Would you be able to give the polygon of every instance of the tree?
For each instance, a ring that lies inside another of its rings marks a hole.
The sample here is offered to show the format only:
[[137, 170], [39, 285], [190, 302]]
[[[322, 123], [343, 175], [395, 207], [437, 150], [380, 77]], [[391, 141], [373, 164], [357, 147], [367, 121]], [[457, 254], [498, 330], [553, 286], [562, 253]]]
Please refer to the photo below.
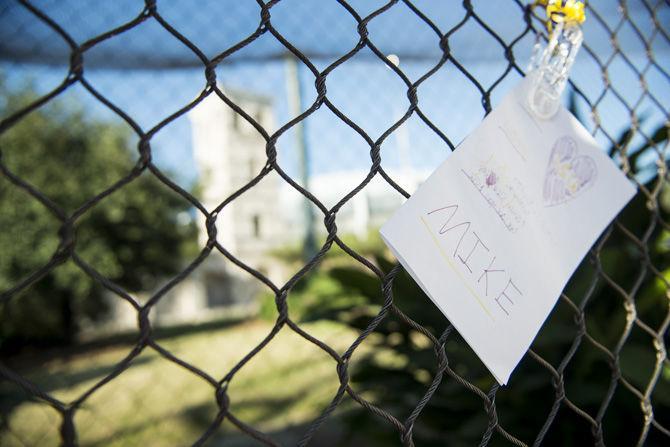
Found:
[[[137, 158], [131, 149], [131, 133], [127, 126], [91, 117], [79, 103], [57, 100], [32, 112], [0, 135], [0, 161], [7, 170], [35, 187], [69, 215], [88, 200], [131, 172]], [[193, 253], [196, 228], [189, 216], [189, 203], [167, 188], [149, 173], [145, 172], [136, 179], [102, 200], [77, 219], [75, 226], [75, 253], [105, 276], [131, 292], [152, 290], [159, 278], [174, 274], [184, 267], [184, 258]], [[69, 259], [23, 292], [0, 304], [0, 351], [12, 350], [28, 343], [70, 343], [75, 340], [82, 318], [98, 319], [104, 316], [103, 288]], [[47, 263], [57, 249], [62, 222], [40, 202], [10, 181], [4, 174], [0, 177], [0, 292], [4, 292]], [[9, 92], [0, 78], [0, 116], [4, 117], [36, 97], [30, 87]]]

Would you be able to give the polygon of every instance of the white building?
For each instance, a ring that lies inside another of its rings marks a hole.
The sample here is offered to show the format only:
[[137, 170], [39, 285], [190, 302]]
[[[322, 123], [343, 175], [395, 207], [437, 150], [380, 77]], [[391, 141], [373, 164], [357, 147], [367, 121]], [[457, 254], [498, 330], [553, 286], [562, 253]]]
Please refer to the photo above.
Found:
[[[286, 281], [293, 272], [272, 254], [274, 249], [301, 244], [306, 228], [303, 197], [272, 171], [258, 183], [224, 206], [217, 217], [217, 241], [235, 257], [267, 276], [278, 285]], [[258, 175], [267, 161], [265, 139], [247, 122], [213, 93], [188, 114], [192, 130], [192, 148], [199, 172], [199, 199], [210, 212]], [[258, 309], [257, 297], [264, 285], [214, 250], [202, 265], [161, 299], [152, 316], [153, 323], [167, 325], [251, 315]], [[338, 233], [365, 237], [370, 229], [379, 227], [405, 199], [378, 175], [364, 189], [352, 198], [337, 214]], [[310, 179], [309, 190], [330, 208], [366, 177], [368, 171], [354, 170], [317, 175]], [[249, 114], [265, 129], [274, 129], [274, 112], [270, 98], [248, 93], [225, 89], [226, 95]], [[136, 327], [136, 312], [116, 297], [113, 301], [113, 314], [105, 330], [116, 331]], [[411, 193], [430, 172], [404, 169], [386, 171], [402, 186]], [[202, 214], [198, 213], [199, 245], [204, 248], [208, 238]], [[316, 234], [326, 234], [322, 213], [314, 206]]]
[[[258, 176], [267, 161], [265, 140], [252, 125], [228, 106], [213, 93], [188, 114], [192, 131], [192, 146], [199, 176], [199, 199], [210, 213], [227, 201], [216, 217], [217, 240], [231, 255], [274, 280], [278, 279], [277, 262], [268, 254], [282, 243], [282, 230], [279, 224], [279, 179], [277, 175], [267, 175], [258, 183], [230, 202], [230, 197]], [[169, 323], [246, 315], [255, 311], [258, 305], [255, 299], [263, 286], [246, 272], [222, 255], [215, 249], [199, 268], [158, 304], [156, 319]], [[274, 128], [272, 102], [267, 97], [225, 88], [225, 94], [265, 129]], [[199, 245], [204, 247], [208, 239], [204, 217], [198, 212]]]
[[[187, 114], [191, 124], [193, 153], [199, 172], [199, 200], [211, 212], [235, 192], [258, 175], [266, 161], [265, 140], [249, 123], [231, 109], [214, 93]], [[163, 297], [153, 311], [151, 319], [154, 324], [167, 325], [246, 316], [255, 312], [258, 306], [256, 298], [260, 290], [260, 284], [214, 249], [205, 262]], [[217, 220], [217, 241], [238, 259], [275, 279], [276, 273], [273, 269], [277, 264], [267, 254], [280, 243], [281, 229], [276, 224], [278, 220], [279, 192], [278, 176], [272, 174], [220, 210]], [[253, 94], [225, 89], [226, 95], [246, 111], [265, 128], [273, 128], [273, 107], [268, 98]], [[96, 326], [94, 332], [115, 332], [134, 329], [137, 324], [136, 310], [116, 297], [110, 297], [111, 315], [105, 324]], [[204, 247], [208, 239], [203, 215], [198, 212], [199, 246]], [[147, 300], [148, 296], [138, 296], [141, 301]]]
[[[200, 196], [203, 204], [210, 211], [214, 210], [231, 196], [257, 177], [267, 161], [265, 140], [253, 126], [228, 106], [217, 96], [212, 94], [189, 114], [192, 129], [194, 157], [199, 171]], [[217, 218], [217, 240], [231, 253], [249, 265], [268, 275], [273, 276], [273, 263], [269, 262], [268, 253], [281, 243], [282, 230], [278, 223], [279, 218], [279, 177], [272, 172], [241, 195], [224, 206]], [[249, 114], [265, 129], [274, 128], [272, 103], [267, 97], [227, 90], [226, 95]], [[212, 275], [216, 276], [230, 269], [229, 261], [208, 263], [206, 270]], [[199, 241], [203, 247], [207, 240], [206, 232], [201, 230]], [[204, 231], [205, 225], [203, 217], [199, 213], [199, 227]]]

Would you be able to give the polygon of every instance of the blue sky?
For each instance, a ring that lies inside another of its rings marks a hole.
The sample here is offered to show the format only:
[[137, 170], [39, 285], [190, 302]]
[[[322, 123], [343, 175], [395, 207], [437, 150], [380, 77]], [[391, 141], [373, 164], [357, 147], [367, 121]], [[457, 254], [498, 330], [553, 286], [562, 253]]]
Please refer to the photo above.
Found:
[[[202, 68], [180, 67], [194, 63], [194, 56], [151, 20], [137, 28], [85, 53], [87, 80], [131, 116], [146, 130], [191, 100], [206, 86]], [[328, 98], [375, 140], [408, 108], [405, 85], [366, 48], [327, 77]], [[320, 70], [357, 43], [356, 21], [335, 2], [304, 3], [288, 0], [273, 9], [272, 24], [304, 52], [320, 56], [313, 59]], [[418, 88], [419, 106], [455, 145], [477, 126], [484, 115], [480, 92], [450, 61]], [[254, 2], [209, 2], [199, 10], [179, 11], [173, 2], [159, 2], [159, 13], [210, 56], [250, 33], [258, 23], [258, 8]], [[430, 69], [440, 57], [438, 38], [403, 5], [399, 4], [369, 23], [370, 38], [387, 54], [400, 54], [400, 67], [412, 81]], [[267, 34], [236, 54], [237, 62], [218, 66], [217, 77], [221, 86], [264, 94], [273, 99], [276, 123], [282, 124], [290, 119], [286, 95], [285, 64], [280, 60], [250, 61], [264, 56], [277, 57], [283, 50], [276, 40]], [[369, 147], [362, 138], [324, 107], [306, 120], [312, 174], [363, 168], [370, 165]], [[620, 56], [611, 57], [613, 51], [608, 33], [596, 17], [589, 17], [585, 25], [585, 42], [602, 62], [609, 61], [608, 76], [622, 98], [607, 92], [597, 107], [605, 131], [615, 138], [630, 123], [630, 115], [621, 99], [634, 106], [643, 92], [637, 75]], [[0, 23], [8, 23], [8, 14], [20, 31], [38, 36], [33, 43], [47, 46], [20, 50], [48, 59], [46, 50], [54, 59], [49, 67], [27, 63], [0, 64], [11, 84], [33, 79], [38, 90], [45, 93], [60, 83], [68, 71], [56, 62], [68, 53], [45, 28], [13, 10], [0, 11]], [[486, 89], [508, 68], [501, 46], [472, 18], [449, 39], [454, 56]], [[382, 146], [383, 166], [398, 167], [404, 159], [419, 168], [434, 168], [449, 154], [449, 147], [414, 115], [404, 126], [398, 137], [391, 135]], [[191, 152], [190, 127], [184, 116], [162, 130], [152, 139], [155, 161], [186, 187], [198, 177]], [[135, 15], [139, 10], [136, 2], [122, 1], [130, 7], [85, 9], [77, 15], [56, 2], [35, 2], [64, 24], [79, 42]], [[508, 43], [524, 29], [521, 11], [512, 1], [486, 2], [474, 2], [476, 13]], [[654, 66], [644, 72], [648, 86], [665, 110], [646, 97], [635, 111], [647, 117], [642, 127], [648, 131], [668, 119], [667, 105], [670, 101], [670, 81]], [[604, 84], [602, 73], [592, 56], [582, 49], [571, 77], [592, 102], [601, 96]], [[445, 31], [465, 15], [460, 2], [422, 1], [415, 3]], [[625, 23], [618, 31], [618, 39], [634, 67], [643, 71], [649, 62], [635, 30]], [[77, 85], [62, 95], [83, 103], [92, 115], [113, 120], [118, 118]], [[293, 132], [289, 131], [278, 140], [279, 161], [290, 174], [298, 173]], [[658, 35], [651, 42], [658, 65], [670, 72], [670, 42]], [[530, 34], [513, 48], [519, 66], [526, 67], [534, 39]], [[314, 76], [304, 67], [300, 68], [305, 104], [315, 99]], [[650, 37], [649, 16], [632, 1], [630, 13], [638, 27]], [[604, 20], [612, 27], [617, 27], [618, 15], [608, 0], [590, 2], [597, 10], [606, 11]], [[520, 78], [512, 72], [492, 92], [494, 106]], [[171, 64], [177, 68], [136, 69], [133, 65], [153, 56], [146, 63]], [[355, 2], [361, 14], [373, 9], [380, 1]], [[663, 6], [658, 14], [662, 23], [670, 23], [669, 7]], [[595, 135], [604, 147], [609, 143], [603, 131]], [[228, 9], [218, 16], [213, 10], [226, 4]], [[124, 70], [109, 68], [116, 65], [130, 65]], [[75, 20], [82, 20], [87, 26], [75, 26]], [[13, 43], [5, 38], [4, 50]], [[585, 118], [589, 112], [581, 102]], [[28, 45], [17, 40], [14, 45]]]

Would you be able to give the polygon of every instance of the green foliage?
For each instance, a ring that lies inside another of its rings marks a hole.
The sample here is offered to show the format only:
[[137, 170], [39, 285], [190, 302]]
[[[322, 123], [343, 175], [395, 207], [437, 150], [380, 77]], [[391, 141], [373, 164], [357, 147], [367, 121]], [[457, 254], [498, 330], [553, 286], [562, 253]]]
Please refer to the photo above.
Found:
[[[292, 319], [301, 322], [317, 321], [326, 319], [337, 320], [346, 319], [353, 306], [366, 304], [366, 297], [354, 290], [343, 290], [341, 279], [335, 277], [336, 273], [340, 268], [335, 267], [326, 271], [317, 271], [298, 283], [291, 292], [288, 299], [289, 313]], [[267, 321], [273, 321], [277, 319], [278, 313], [274, 297], [272, 293], [263, 293], [259, 299], [261, 303], [259, 314], [260, 318]]]
[[[69, 215], [89, 200], [129, 174], [136, 162], [130, 148], [131, 134], [127, 127], [91, 118], [82, 107], [74, 103], [56, 102], [34, 111], [0, 135], [1, 161], [8, 170], [40, 191]], [[76, 221], [76, 254], [99, 272], [132, 292], [151, 290], [161, 277], [174, 274], [183, 266], [184, 258], [194, 253], [195, 226], [187, 218], [190, 204], [166, 188], [149, 174], [145, 173], [95, 205]], [[94, 320], [104, 315], [103, 289], [70, 260], [61, 265], [28, 289], [0, 307], [0, 348], [4, 350], [29, 342], [42, 343], [72, 342], [83, 317]], [[0, 291], [6, 291], [47, 263], [58, 249], [62, 222], [40, 202], [2, 175], [0, 184]], [[1, 87], [0, 116], [4, 117], [35, 97], [29, 88], [12, 93]]]

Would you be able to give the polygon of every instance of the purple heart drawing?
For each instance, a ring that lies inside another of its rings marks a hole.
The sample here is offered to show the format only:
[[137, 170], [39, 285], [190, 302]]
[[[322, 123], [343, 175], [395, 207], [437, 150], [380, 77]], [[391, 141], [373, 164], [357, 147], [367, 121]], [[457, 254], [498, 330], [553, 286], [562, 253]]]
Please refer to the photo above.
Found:
[[566, 202], [576, 197], [587, 189], [595, 182], [597, 175], [597, 170], [595, 162], [591, 157], [584, 155], [578, 155], [576, 142], [568, 136], [560, 137], [555, 143], [551, 152], [545, 178], [543, 194], [545, 206], [555, 206]]

